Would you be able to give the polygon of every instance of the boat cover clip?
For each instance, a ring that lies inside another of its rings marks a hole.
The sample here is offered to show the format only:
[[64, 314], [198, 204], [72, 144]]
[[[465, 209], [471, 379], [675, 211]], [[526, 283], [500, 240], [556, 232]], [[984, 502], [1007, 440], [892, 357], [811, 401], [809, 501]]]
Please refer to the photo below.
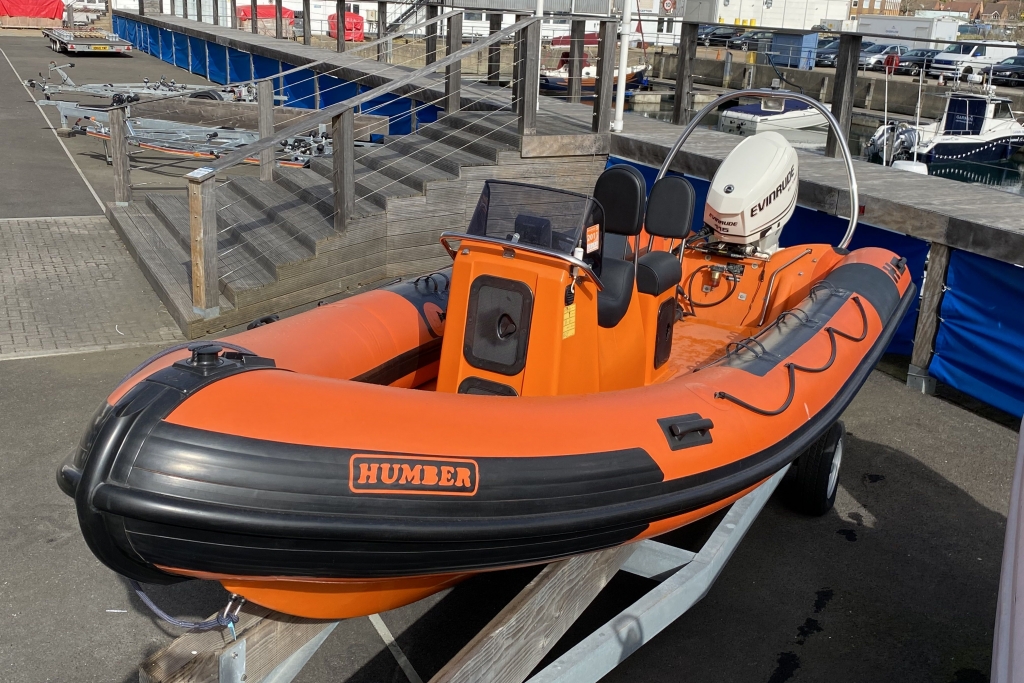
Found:
[[666, 437], [670, 448], [674, 451], [695, 446], [704, 445], [712, 443], [711, 430], [714, 426], [711, 419], [703, 418], [698, 412], [685, 415], [658, 419], [658, 423]]

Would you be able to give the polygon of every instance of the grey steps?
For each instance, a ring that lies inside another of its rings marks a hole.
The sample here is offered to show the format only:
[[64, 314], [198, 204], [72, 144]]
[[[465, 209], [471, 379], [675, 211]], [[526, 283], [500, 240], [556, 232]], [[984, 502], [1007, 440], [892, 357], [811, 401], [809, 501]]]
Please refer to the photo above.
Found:
[[[497, 163], [500, 152], [516, 151], [513, 147], [498, 140], [496, 131], [492, 130], [479, 133], [473, 132], [445, 125], [435, 124], [421, 127], [418, 131], [418, 135], [443, 143], [449, 147], [472, 153], [484, 158], [493, 163]], [[494, 138], [487, 137], [493, 134]]]
[[[218, 224], [217, 251], [219, 290], [236, 306], [243, 305], [247, 299], [245, 292], [267, 286], [275, 281], [274, 275], [249, 251], [244, 248], [237, 235], [228, 230], [222, 230]], [[160, 220], [173, 238], [183, 250], [190, 262], [191, 241], [187, 200], [179, 195], [164, 195], [151, 193], [146, 195], [146, 205]]]
[[357, 199], [367, 200], [386, 210], [389, 199], [417, 196], [421, 196], [422, 192], [391, 178], [377, 170], [364, 166], [356, 161], [355, 168], [355, 189]]
[[237, 176], [231, 180], [235, 191], [242, 195], [247, 204], [261, 211], [280, 228], [285, 231], [303, 245], [315, 253], [319, 242], [336, 236], [333, 226], [319, 211], [309, 204], [298, 194], [272, 182], [263, 182], [256, 178], [245, 176]]
[[259, 262], [269, 272], [276, 278], [280, 278], [279, 268], [286, 265], [311, 259], [315, 252], [280, 228], [261, 211], [255, 209], [247, 204], [243, 195], [236, 191], [231, 182], [219, 187], [218, 196], [218, 225], [220, 229], [229, 231], [236, 236], [243, 249]]
[[459, 150], [442, 143], [417, 135], [398, 137], [384, 137], [386, 144], [389, 148], [423, 164], [429, 165], [456, 176], [460, 174], [462, 167], [473, 166], [493, 165], [493, 161], [465, 150]]
[[[421, 193], [425, 192], [428, 183], [438, 181], [450, 181], [458, 176], [431, 166], [426, 166], [389, 147], [380, 146], [372, 148], [361, 148], [365, 150], [361, 155], [357, 149], [357, 162], [367, 168], [372, 169]], [[313, 159], [309, 167], [330, 180], [332, 169], [332, 161], [330, 157]]]
[[[329, 178], [319, 174], [310, 169], [280, 167], [275, 170], [275, 181], [286, 190], [299, 196], [333, 226], [334, 204], [333, 182]], [[358, 218], [378, 215], [384, 212], [381, 207], [366, 199], [356, 199], [354, 217]]]
[[518, 132], [518, 122], [515, 114], [487, 112], [465, 112], [442, 118], [437, 122], [445, 126], [459, 129], [476, 136], [486, 136], [487, 139], [507, 145], [516, 150], [520, 150], [521, 138]]

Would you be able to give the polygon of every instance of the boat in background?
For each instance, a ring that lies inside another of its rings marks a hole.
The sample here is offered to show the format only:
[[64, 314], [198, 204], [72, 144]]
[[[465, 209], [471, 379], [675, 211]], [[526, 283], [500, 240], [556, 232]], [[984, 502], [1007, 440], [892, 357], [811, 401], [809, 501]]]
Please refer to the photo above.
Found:
[[[540, 90], [557, 93], [568, 92], [568, 70], [569, 52], [563, 52], [557, 65], [554, 69], [540, 69]], [[581, 73], [581, 93], [594, 94], [597, 76], [597, 66], [590, 64], [586, 54], [584, 52]], [[647, 84], [646, 76], [649, 66], [645, 62], [627, 67], [626, 84], [626, 89], [636, 89]], [[613, 87], [618, 81], [618, 67], [614, 71]]]
[[791, 139], [789, 133], [793, 131], [800, 131], [818, 133], [826, 133], [828, 128], [827, 122], [823, 115], [815, 109], [802, 102], [786, 99], [783, 108], [782, 112], [764, 108], [764, 100], [759, 100], [752, 104], [744, 104], [726, 109], [719, 114], [718, 127], [720, 131], [743, 136], [748, 136], [767, 131], [774, 131], [781, 134], [792, 142], [799, 141]]

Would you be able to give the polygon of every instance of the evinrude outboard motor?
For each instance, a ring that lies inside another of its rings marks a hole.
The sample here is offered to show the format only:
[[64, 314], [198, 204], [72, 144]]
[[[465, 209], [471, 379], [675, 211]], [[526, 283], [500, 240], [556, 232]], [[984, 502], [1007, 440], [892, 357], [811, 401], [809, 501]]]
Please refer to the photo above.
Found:
[[721, 165], [712, 180], [708, 195], [704, 217], [705, 225], [714, 232], [708, 241], [718, 243], [727, 250], [745, 255], [756, 253], [769, 255], [778, 249], [778, 240], [783, 227], [795, 210], [798, 188], [798, 159], [795, 150], [783, 136], [775, 132], [763, 132], [747, 138], [738, 144]]

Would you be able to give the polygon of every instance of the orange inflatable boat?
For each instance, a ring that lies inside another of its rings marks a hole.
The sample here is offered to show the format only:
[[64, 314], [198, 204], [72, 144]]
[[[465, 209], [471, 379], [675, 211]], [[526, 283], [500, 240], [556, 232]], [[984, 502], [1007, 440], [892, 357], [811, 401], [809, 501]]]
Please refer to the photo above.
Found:
[[819, 243], [778, 249], [778, 233], [795, 208], [798, 157], [780, 136], [768, 132], [743, 140], [712, 181], [703, 227], [691, 232], [694, 194], [686, 179], [664, 175], [647, 194], [642, 177], [629, 166], [613, 166], [601, 177], [592, 196], [489, 180], [467, 230], [442, 236], [454, 260], [451, 269], [393, 284], [220, 340], [172, 350], [137, 369], [101, 405], [75, 452], [59, 467], [58, 482], [75, 499], [82, 532], [95, 555], [117, 573], [147, 583], [209, 578], [261, 605], [303, 617], [336, 618], [374, 613], [412, 602], [478, 572], [542, 562], [657, 536], [723, 508], [794, 460], [806, 510], [824, 512], [834, 501], [842, 432], [838, 419], [878, 360], [916, 294], [903, 258], [875, 247], [852, 251]]

